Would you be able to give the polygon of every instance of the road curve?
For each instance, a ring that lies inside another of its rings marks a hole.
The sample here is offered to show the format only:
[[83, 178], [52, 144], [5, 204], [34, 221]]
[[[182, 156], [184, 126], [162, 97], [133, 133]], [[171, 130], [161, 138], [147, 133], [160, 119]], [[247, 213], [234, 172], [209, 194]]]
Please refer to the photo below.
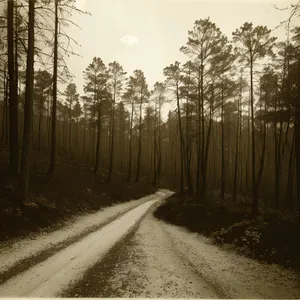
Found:
[[[213, 245], [210, 240], [182, 228], [165, 223], [156, 219], [152, 214], [162, 199], [169, 195], [170, 191], [161, 191], [120, 216], [101, 228], [81, 238], [77, 241], [21, 273], [17, 274], [0, 286], [0, 297], [99, 297], [130, 298], [134, 297], [145, 298], [275, 298], [300, 298], [300, 277], [298, 273], [287, 270], [275, 265], [267, 265], [241, 256], [233, 252]], [[38, 243], [40, 239], [36, 239], [33, 243]]]
[[[118, 241], [138, 222], [154, 203], [162, 198], [157, 197], [142, 204], [126, 213], [121, 217], [113, 221], [99, 230], [95, 231], [64, 249], [58, 252], [44, 261], [32, 267], [26, 271], [10, 279], [0, 286], [0, 297], [56, 297], [70, 285], [79, 280], [86, 270], [99, 260], [105, 254], [112, 248], [114, 244]], [[162, 192], [161, 195], [166, 196]]]
[[208, 239], [179, 227], [165, 223], [156, 219], [151, 213], [155, 208], [155, 204], [134, 230], [127, 236], [99, 262], [86, 272], [82, 280], [76, 284], [63, 294], [64, 297], [72, 297], [131, 298], [135, 297], [142, 298], [207, 298], [285, 299], [289, 298], [300, 299], [300, 274], [282, 268], [277, 265], [268, 265], [239, 255], [230, 250], [217, 247]]

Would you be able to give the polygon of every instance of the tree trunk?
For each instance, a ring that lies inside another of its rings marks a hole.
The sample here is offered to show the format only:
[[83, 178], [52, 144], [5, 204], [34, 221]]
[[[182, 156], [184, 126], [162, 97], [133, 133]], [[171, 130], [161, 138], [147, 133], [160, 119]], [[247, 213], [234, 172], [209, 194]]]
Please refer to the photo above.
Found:
[[298, 110], [296, 111], [295, 126], [295, 143], [296, 163], [296, 175], [297, 195], [297, 201], [298, 215], [298, 219], [300, 223], [300, 111]]
[[35, 0], [29, 0], [29, 11], [28, 34], [28, 48], [27, 57], [26, 80], [25, 102], [24, 107], [24, 125], [23, 146], [21, 166], [21, 199], [26, 202], [27, 199], [29, 182], [30, 168], [30, 154], [32, 146], [32, 133], [31, 129], [33, 118], [33, 97], [34, 75], [34, 26]]
[[[274, 151], [275, 169], [275, 178], [274, 182], [275, 198], [275, 206], [277, 210], [279, 206], [279, 145], [277, 133], [277, 123], [278, 122], [274, 121]], [[275, 114], [277, 111], [277, 94], [275, 97]]]
[[157, 146], [158, 154], [158, 163], [157, 174], [157, 178], [159, 182], [161, 181], [162, 171], [162, 153], [161, 136], [161, 106], [159, 103], [159, 108], [158, 125], [158, 148]]
[[129, 145], [129, 154], [128, 171], [128, 175], [126, 180], [129, 182], [131, 179], [132, 162], [132, 136], [133, 120], [134, 108], [134, 104], [132, 101], [131, 113], [130, 128]]
[[41, 136], [41, 130], [42, 116], [43, 100], [43, 95], [41, 95], [40, 104], [39, 115], [38, 130], [38, 151], [40, 152]]
[[68, 153], [69, 157], [71, 157], [72, 147], [71, 148], [72, 144], [72, 120], [70, 115], [69, 118], [69, 137], [68, 141], [69, 139], [68, 146], [69, 146], [68, 149]]
[[100, 146], [101, 128], [101, 105], [99, 100], [98, 107], [98, 124], [97, 141], [96, 150], [95, 152], [96, 158], [94, 170], [94, 172], [96, 175], [99, 167], [100, 157]]
[[136, 182], [140, 181], [139, 180], [140, 170], [141, 151], [142, 141], [142, 101], [140, 104], [140, 108], [139, 125], [139, 134], [138, 151], [138, 156], [137, 165], [136, 178]]
[[114, 156], [114, 151], [115, 133], [115, 94], [114, 97], [112, 105], [112, 114], [111, 119], [112, 117], [111, 135], [111, 139], [110, 156], [110, 161], [109, 172], [107, 180], [107, 183], [110, 183], [111, 179], [112, 172], [113, 168]]
[[2, 144], [4, 141], [7, 142], [6, 136], [7, 126], [7, 104], [8, 88], [8, 84], [6, 72], [6, 68], [5, 66], [4, 73], [4, 91], [3, 102], [2, 119], [2, 125], [1, 140]]
[[293, 191], [292, 186], [294, 170], [294, 162], [295, 156], [294, 152], [295, 146], [295, 130], [292, 139], [292, 147], [290, 152], [289, 161], [288, 176], [287, 183], [286, 202], [288, 204], [290, 211], [293, 211], [294, 207], [293, 202]]
[[16, 93], [15, 85], [16, 85], [15, 81], [14, 50], [14, 0], [7, 0], [7, 23], [8, 57], [8, 66], [9, 88], [9, 149], [10, 153], [9, 164], [9, 172], [13, 175], [18, 175], [19, 168], [18, 139], [18, 101]]
[[178, 120], [179, 127], [180, 143], [180, 195], [182, 196], [184, 192], [184, 145], [182, 128], [181, 117], [180, 105], [179, 98], [179, 87], [177, 84], [176, 91], [177, 108]]
[[156, 108], [156, 104], [155, 106], [155, 114], [154, 129], [153, 146], [154, 150], [153, 151], [153, 179], [152, 184], [155, 185], [157, 184], [157, 159], [156, 161], [157, 155], [157, 123]]
[[56, 121], [57, 109], [57, 82], [58, 60], [58, 7], [59, 1], [55, 0], [55, 22], [54, 43], [54, 58], [53, 79], [53, 93], [52, 114], [52, 121], [51, 142], [51, 149], [50, 162], [49, 167], [48, 174], [53, 177], [54, 176], [56, 159], [56, 125], [57, 119]]
[[6, 80], [6, 86], [5, 103], [5, 142], [8, 143], [9, 137], [9, 112], [8, 95], [8, 91], [9, 87], [8, 78]]
[[197, 151], [197, 161], [196, 180], [196, 196], [198, 200], [200, 196], [200, 179], [201, 155], [201, 143], [200, 139], [201, 129], [201, 93], [200, 82], [198, 82], [198, 86], [197, 109], [197, 132], [198, 136]]
[[237, 185], [238, 169], [239, 151], [240, 131], [241, 133], [240, 126], [240, 106], [242, 102], [242, 78], [241, 78], [240, 97], [239, 95], [238, 101], [238, 105], [237, 109], [238, 113], [237, 118], [236, 138], [235, 153], [235, 161], [234, 172], [233, 191], [233, 202], [237, 201], [236, 200], [237, 192]]
[[[14, 87], [14, 93], [17, 100], [17, 105], [19, 109], [19, 83], [20, 85], [19, 78], [19, 72], [18, 53], [18, 25], [17, 27], [18, 21], [18, 0], [15, 0], [15, 6], [14, 4], [15, 12], [15, 25], [14, 32], [15, 30], [15, 35], [14, 52], [15, 50], [14, 59], [14, 72], [15, 76]], [[18, 125], [19, 127], [19, 122]]]
[[222, 160], [221, 167], [221, 199], [224, 200], [225, 196], [225, 152], [224, 129], [224, 92], [223, 77], [222, 79], [222, 87], [221, 112], [221, 138], [222, 142], [221, 149], [221, 156]]
[[83, 156], [86, 157], [86, 116], [83, 121], [84, 125], [83, 123]]
[[190, 118], [189, 109], [189, 102], [190, 94], [189, 96], [190, 86], [190, 80], [191, 72], [190, 67], [189, 65], [188, 76], [187, 94], [186, 99], [186, 131], [185, 154], [186, 161], [185, 162], [186, 178], [188, 189], [188, 195], [191, 196], [193, 195], [193, 186], [191, 172], [191, 144], [189, 134], [189, 116]]
[[[125, 123], [123, 115], [123, 110], [121, 111], [120, 120], [120, 141], [121, 149], [124, 149], [125, 145]], [[120, 170], [123, 171], [124, 169], [124, 151], [121, 151], [120, 164]]]
[[213, 108], [211, 103], [210, 112], [210, 117], [209, 122], [207, 135], [205, 148], [204, 161], [203, 176], [203, 180], [202, 195], [204, 199], [206, 199], [207, 185], [207, 170], [209, 151], [210, 143], [212, 127], [212, 121], [213, 115], [212, 117]]
[[47, 125], [46, 123], [47, 129], [47, 150], [49, 150], [51, 141], [51, 136], [50, 132], [51, 124], [51, 119], [50, 104], [50, 100], [49, 98], [51, 97], [46, 97], [48, 98], [47, 105]]
[[[265, 159], [266, 146], [266, 142], [267, 128], [266, 121], [264, 121], [263, 130], [263, 142], [262, 151], [260, 159], [260, 164], [257, 176], [256, 187], [257, 191], [259, 190], [259, 186], [261, 181], [264, 165]], [[265, 102], [265, 107], [264, 112], [265, 116], [267, 112], [267, 102]]]
[[256, 217], [259, 213], [258, 193], [257, 192], [256, 178], [255, 161], [255, 133], [254, 112], [254, 107], [253, 86], [253, 60], [251, 57], [250, 66], [250, 91], [251, 111], [251, 127], [252, 131], [251, 135], [252, 139], [252, 209], [251, 213], [253, 217]]
[[249, 185], [250, 177], [249, 173], [250, 167], [250, 155], [251, 141], [250, 122], [251, 117], [250, 108], [251, 105], [250, 98], [249, 96], [248, 116], [247, 121], [247, 146], [246, 150], [247, 154], [246, 163], [245, 173], [246, 181], [245, 194], [248, 195], [249, 193]]
[[156, 130], [155, 128], [154, 135], [154, 142], [153, 149], [154, 147], [153, 154], [153, 180], [152, 184], [155, 185], [157, 184], [157, 147], [156, 134]]

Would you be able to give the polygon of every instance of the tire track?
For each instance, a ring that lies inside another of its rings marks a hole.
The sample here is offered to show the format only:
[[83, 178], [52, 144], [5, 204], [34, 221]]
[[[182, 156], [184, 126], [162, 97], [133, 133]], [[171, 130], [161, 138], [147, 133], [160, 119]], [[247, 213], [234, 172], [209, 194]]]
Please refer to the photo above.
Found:
[[[46, 260], [57, 253], [57, 252], [61, 251], [82, 239], [86, 236], [97, 231], [101, 229], [110, 223], [122, 217], [131, 210], [142, 204], [137, 202], [136, 204], [120, 213], [109, 218], [105, 221], [97, 225], [91, 227], [85, 230], [81, 233], [75, 235], [47, 249], [40, 252], [34, 256], [25, 258], [19, 261], [12, 266], [7, 270], [3, 272], [0, 272], [0, 285], [4, 284], [7, 281], [17, 275]], [[148, 198], [145, 202], [150, 201]]]
[[69, 285], [73, 285], [73, 282], [82, 276], [87, 269], [102, 258], [104, 254], [108, 252], [114, 244], [118, 242], [123, 236], [127, 234], [128, 230], [132, 229], [140, 219], [160, 197], [157, 197], [157, 199], [148, 201], [120, 216], [101, 229], [90, 234], [76, 243], [69, 246], [60, 251], [41, 263], [36, 265], [28, 270], [9, 280], [0, 286], [0, 296], [10, 296], [17, 297], [23, 296], [38, 297], [42, 296], [51, 297], [59, 295]]

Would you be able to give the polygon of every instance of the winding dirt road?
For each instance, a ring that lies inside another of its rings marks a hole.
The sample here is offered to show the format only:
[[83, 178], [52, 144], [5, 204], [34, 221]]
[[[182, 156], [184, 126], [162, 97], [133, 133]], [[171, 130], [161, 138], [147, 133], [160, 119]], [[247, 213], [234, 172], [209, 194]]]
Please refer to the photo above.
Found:
[[127, 298], [131, 297], [198, 298], [300, 298], [300, 277], [297, 273], [283, 269], [276, 265], [266, 265], [214, 246], [208, 239], [178, 227], [167, 224], [154, 218], [152, 212], [171, 192], [163, 190], [153, 195], [125, 204], [121, 204], [75, 221], [66, 228], [59, 231], [16, 242], [15, 248], [10, 245], [0, 245], [0, 284], [0, 297], [118, 297]]

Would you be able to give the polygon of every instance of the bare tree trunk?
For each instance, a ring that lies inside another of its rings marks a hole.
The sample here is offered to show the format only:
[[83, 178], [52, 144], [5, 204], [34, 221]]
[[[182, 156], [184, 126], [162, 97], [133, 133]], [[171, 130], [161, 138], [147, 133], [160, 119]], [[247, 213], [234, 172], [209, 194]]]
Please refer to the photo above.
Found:
[[69, 146], [68, 149], [68, 153], [69, 157], [71, 157], [72, 147], [72, 120], [70, 115], [69, 118], [69, 137], [68, 141], [69, 139], [68, 146]]
[[86, 157], [86, 115], [83, 121], [84, 123], [83, 132], [83, 156]]
[[153, 179], [152, 184], [155, 185], [157, 184], [157, 150], [157, 123], [156, 108], [156, 104], [155, 107], [155, 114], [154, 129], [153, 146], [153, 174]]
[[205, 149], [204, 160], [203, 179], [203, 184], [202, 191], [203, 189], [202, 195], [204, 199], [206, 198], [207, 188], [207, 170], [209, 151], [210, 143], [212, 127], [212, 120], [213, 104], [211, 104], [210, 107], [210, 117], [209, 122], [207, 135]]
[[235, 161], [234, 172], [233, 191], [233, 202], [237, 201], [236, 200], [237, 192], [237, 185], [238, 169], [239, 151], [240, 133], [241, 133], [240, 126], [240, 117], [241, 119], [240, 112], [240, 108], [242, 101], [242, 79], [241, 77], [240, 95], [238, 99], [238, 103], [237, 112], [238, 112], [237, 119], [236, 137], [235, 154]]
[[41, 140], [41, 129], [42, 117], [43, 101], [43, 95], [41, 95], [39, 113], [38, 131], [38, 150], [40, 153], [41, 148], [40, 150]]
[[[20, 85], [19, 78], [19, 72], [18, 53], [18, 11], [18, 0], [15, 0], [15, 6], [14, 4], [15, 12], [15, 27], [14, 32], [15, 30], [15, 35], [14, 52], [15, 50], [14, 59], [14, 66], [15, 64], [14, 71], [15, 76], [14, 87], [14, 93], [17, 100], [18, 112], [19, 114], [19, 83]], [[18, 125], [19, 127], [19, 122]]]
[[250, 154], [251, 140], [250, 123], [251, 116], [250, 109], [251, 104], [250, 101], [250, 97], [249, 100], [247, 124], [247, 149], [246, 147], [247, 155], [246, 166], [245, 170], [246, 176], [246, 187], [245, 192], [246, 190], [246, 195], [250, 194], [249, 193], [249, 188], [250, 174], [249, 176], [250, 170]]
[[295, 143], [296, 163], [296, 173], [297, 191], [297, 198], [298, 218], [300, 223], [300, 113], [299, 108], [296, 112], [295, 123]]
[[34, 36], [35, 0], [29, 0], [29, 12], [28, 35], [28, 46], [27, 57], [26, 80], [25, 102], [24, 107], [24, 125], [23, 146], [21, 166], [21, 197], [23, 201], [27, 200], [29, 182], [30, 168], [30, 154], [32, 146], [32, 132], [31, 130], [33, 118], [33, 95], [34, 73]]
[[161, 106], [159, 103], [159, 108], [158, 125], [158, 148], [157, 146], [158, 152], [158, 162], [157, 177], [159, 182], [161, 182], [162, 178], [162, 149], [161, 132]]
[[155, 123], [154, 138], [153, 149], [154, 147], [153, 154], [153, 180], [152, 184], [155, 185], [157, 184], [157, 148], [156, 131], [156, 115], [155, 118]]
[[293, 191], [292, 186], [294, 170], [294, 163], [295, 155], [294, 151], [295, 147], [295, 130], [293, 135], [292, 142], [292, 147], [290, 152], [289, 161], [288, 175], [287, 184], [286, 201], [289, 206], [290, 211], [293, 211], [294, 207], [293, 202]]
[[130, 128], [129, 145], [129, 157], [128, 168], [128, 172], [127, 181], [130, 181], [131, 179], [132, 162], [132, 135], [133, 121], [134, 105], [133, 101], [132, 104], [131, 111]]
[[[263, 142], [262, 151], [260, 159], [260, 163], [258, 172], [257, 177], [256, 185], [256, 189], [259, 190], [259, 188], [262, 176], [264, 166], [265, 158], [266, 146], [266, 142], [267, 128], [266, 121], [264, 121], [263, 130]], [[265, 107], [264, 112], [266, 115], [267, 111], [267, 102], [265, 102]]]
[[[279, 203], [279, 155], [278, 150], [279, 152], [279, 146], [277, 132], [277, 123], [278, 122], [274, 121], [274, 151], [275, 169], [275, 178], [274, 182], [275, 198], [275, 203], [276, 209], [278, 209]], [[275, 114], [277, 111], [277, 94], [275, 97]]]
[[107, 180], [107, 183], [110, 183], [111, 179], [112, 172], [113, 168], [114, 152], [115, 132], [115, 94], [114, 97], [112, 105], [112, 114], [111, 119], [112, 117], [111, 135], [111, 140], [110, 155], [110, 159], [109, 172]]
[[204, 184], [205, 178], [204, 180], [205, 165], [205, 161], [204, 163], [205, 157], [205, 125], [204, 106], [204, 87], [203, 85], [204, 77], [203, 73], [204, 67], [202, 63], [201, 70], [202, 68], [201, 75], [201, 129], [202, 127], [201, 134], [201, 169], [202, 181], [201, 196], [204, 201], [207, 199], [205, 199], [204, 190]]
[[51, 143], [51, 151], [49, 168], [48, 173], [50, 176], [54, 176], [55, 169], [56, 155], [56, 125], [57, 119], [56, 121], [57, 115], [57, 80], [58, 58], [58, 7], [59, 1], [55, 0], [55, 22], [54, 43], [54, 58], [53, 79], [53, 93], [52, 114], [52, 122]]
[[198, 200], [200, 196], [200, 180], [201, 154], [201, 143], [200, 139], [201, 129], [201, 93], [200, 82], [198, 82], [198, 86], [197, 109], [197, 117], [198, 115], [197, 122], [197, 132], [198, 136], [197, 151], [197, 161], [196, 180], [196, 196]]
[[9, 147], [10, 151], [9, 166], [9, 172], [14, 175], [18, 175], [19, 168], [18, 139], [18, 101], [16, 93], [15, 84], [16, 86], [15, 79], [14, 52], [14, 4], [15, 4], [14, 0], [7, 0], [7, 29], [8, 51], [8, 65], [9, 87]]
[[224, 90], [223, 77], [222, 80], [222, 87], [221, 112], [221, 137], [222, 141], [221, 152], [222, 161], [221, 166], [221, 199], [224, 200], [225, 196], [225, 154], [224, 150], [225, 146], [224, 135]]
[[251, 132], [252, 140], [252, 209], [251, 213], [253, 217], [256, 217], [259, 213], [258, 193], [257, 188], [256, 180], [255, 159], [255, 133], [254, 112], [254, 107], [253, 86], [253, 60], [251, 56], [250, 67], [250, 91], [251, 111], [251, 124], [252, 134]]
[[98, 123], [97, 142], [95, 154], [96, 154], [96, 159], [95, 163], [94, 172], [96, 175], [99, 167], [100, 157], [100, 146], [101, 128], [101, 105], [99, 100], [98, 105]]
[[8, 78], [6, 78], [6, 86], [5, 103], [5, 142], [7, 143], [9, 139], [9, 110], [8, 95], [8, 91], [9, 87]]
[[138, 151], [138, 156], [137, 165], [136, 178], [136, 182], [140, 181], [139, 180], [140, 168], [141, 152], [142, 132], [142, 101], [140, 104], [140, 108], [139, 125], [139, 134]]
[[183, 195], [184, 191], [184, 145], [182, 128], [181, 119], [181, 115], [179, 97], [179, 88], [177, 84], [176, 90], [177, 108], [178, 119], [180, 140], [180, 195]]
[[47, 106], [47, 125], [46, 123], [47, 129], [47, 150], [49, 150], [51, 141], [51, 136], [50, 132], [51, 126], [51, 118], [50, 114], [51, 116], [50, 103], [50, 98], [48, 95], [47, 99], [48, 97]]
[[7, 130], [7, 108], [8, 84], [6, 72], [6, 67], [5, 65], [4, 74], [4, 95], [3, 99], [4, 99], [3, 103], [2, 120], [2, 126], [1, 139], [2, 144], [4, 141], [7, 142], [6, 136], [5, 134]]
[[[119, 134], [120, 138], [119, 142], [121, 150], [122, 149], [124, 149], [125, 143], [125, 124], [123, 114], [123, 110], [121, 110], [120, 117], [120, 130]], [[119, 169], [121, 170], [121, 173], [124, 169], [124, 151], [121, 151], [120, 156], [120, 165]]]

